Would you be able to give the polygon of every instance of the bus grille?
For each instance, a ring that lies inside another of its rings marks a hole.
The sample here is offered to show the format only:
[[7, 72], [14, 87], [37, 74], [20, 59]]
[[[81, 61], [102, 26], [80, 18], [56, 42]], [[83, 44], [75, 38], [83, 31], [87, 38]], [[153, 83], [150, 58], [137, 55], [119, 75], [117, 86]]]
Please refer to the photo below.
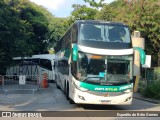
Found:
[[116, 96], [125, 94], [126, 93], [120, 92], [98, 92], [92, 91], [88, 91], [89, 94], [92, 94], [98, 96]]

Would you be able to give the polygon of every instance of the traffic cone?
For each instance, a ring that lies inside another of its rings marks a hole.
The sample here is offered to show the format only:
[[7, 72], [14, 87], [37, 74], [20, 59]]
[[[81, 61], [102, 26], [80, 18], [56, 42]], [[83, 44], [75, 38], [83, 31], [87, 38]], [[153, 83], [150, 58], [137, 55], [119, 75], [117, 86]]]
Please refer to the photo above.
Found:
[[42, 84], [42, 88], [47, 88], [48, 86], [47, 77], [48, 76], [44, 74], [43, 77]]

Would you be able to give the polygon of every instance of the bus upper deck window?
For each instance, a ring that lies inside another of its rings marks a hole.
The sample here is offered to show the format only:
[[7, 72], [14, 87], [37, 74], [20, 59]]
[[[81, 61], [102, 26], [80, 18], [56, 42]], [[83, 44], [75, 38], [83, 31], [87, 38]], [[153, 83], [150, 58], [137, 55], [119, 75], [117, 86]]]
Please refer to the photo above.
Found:
[[123, 41], [120, 34], [120, 30], [119, 32], [118, 29], [116, 27], [109, 30], [109, 40], [112, 42], [116, 42], [114, 41], [121, 42]]
[[95, 25], [89, 24], [84, 24], [81, 30], [81, 36], [83, 40], [102, 40], [101, 33], [101, 28], [96, 27]]

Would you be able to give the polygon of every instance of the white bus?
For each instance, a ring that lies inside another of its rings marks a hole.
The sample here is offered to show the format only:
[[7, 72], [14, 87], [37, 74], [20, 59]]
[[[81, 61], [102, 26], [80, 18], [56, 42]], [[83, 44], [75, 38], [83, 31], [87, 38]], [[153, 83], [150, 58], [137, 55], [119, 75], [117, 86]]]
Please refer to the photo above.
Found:
[[11, 76], [13, 75], [15, 76], [15, 80], [19, 75], [25, 75], [29, 77], [29, 78], [26, 79], [34, 79], [35, 76], [40, 75], [42, 78], [45, 73], [47, 76], [49, 81], [54, 81], [55, 79], [54, 65], [55, 59], [55, 55], [53, 54], [40, 54], [38, 55], [34, 55], [31, 57], [17, 57], [13, 58], [14, 62], [14, 65], [13, 65], [7, 69], [6, 74], [7, 75]]
[[110, 104], [114, 105], [123, 104], [128, 105], [132, 103], [133, 87], [133, 54], [134, 54], [131, 42], [131, 37], [130, 32], [127, 25], [122, 23], [87, 20], [79, 20], [74, 23], [64, 35], [57, 43], [55, 50], [56, 50], [55, 65], [55, 82], [57, 87], [64, 91], [67, 99], [69, 99], [70, 103], [87, 104]]

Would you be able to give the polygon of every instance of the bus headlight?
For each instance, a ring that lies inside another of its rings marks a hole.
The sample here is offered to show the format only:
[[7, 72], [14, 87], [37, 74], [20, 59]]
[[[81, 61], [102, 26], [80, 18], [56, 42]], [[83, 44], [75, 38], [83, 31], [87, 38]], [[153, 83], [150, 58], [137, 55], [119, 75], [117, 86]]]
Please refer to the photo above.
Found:
[[82, 96], [78, 95], [78, 98], [85, 101], [85, 98]]
[[131, 100], [133, 98], [129, 97], [124, 101], [126, 102]]
[[132, 89], [128, 89], [122, 92], [127, 93], [133, 92], [132, 91]]
[[78, 89], [83, 92], [90, 91], [88, 89], [81, 87], [78, 88]]
[[83, 92], [90, 91], [87, 89], [79, 86], [79, 81], [78, 83], [74, 82], [73, 82], [76, 89], [77, 89]]

